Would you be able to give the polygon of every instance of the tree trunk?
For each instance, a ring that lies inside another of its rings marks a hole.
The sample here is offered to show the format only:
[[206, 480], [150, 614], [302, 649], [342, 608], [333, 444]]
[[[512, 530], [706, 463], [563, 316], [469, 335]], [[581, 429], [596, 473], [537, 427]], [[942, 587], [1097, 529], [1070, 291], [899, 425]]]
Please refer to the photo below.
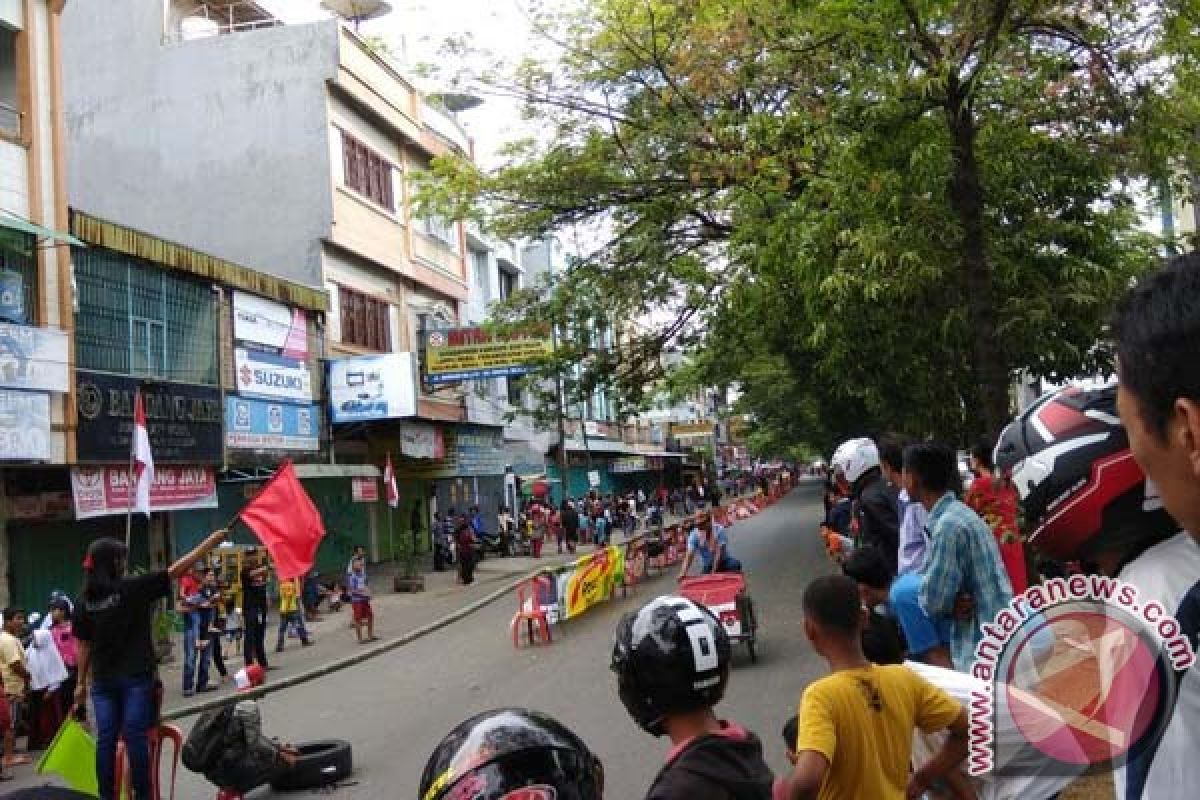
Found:
[[951, 204], [962, 228], [960, 269], [966, 291], [967, 317], [972, 339], [973, 369], [977, 384], [976, 407], [968, 410], [968, 426], [977, 433], [995, 437], [1010, 419], [1009, 382], [1004, 351], [997, 331], [996, 302], [992, 268], [987, 254], [984, 215], [984, 192], [976, 156], [976, 129], [974, 117], [965, 98], [956, 99], [951, 91], [952, 100], [947, 106], [947, 116], [951, 134], [954, 165], [949, 187]]

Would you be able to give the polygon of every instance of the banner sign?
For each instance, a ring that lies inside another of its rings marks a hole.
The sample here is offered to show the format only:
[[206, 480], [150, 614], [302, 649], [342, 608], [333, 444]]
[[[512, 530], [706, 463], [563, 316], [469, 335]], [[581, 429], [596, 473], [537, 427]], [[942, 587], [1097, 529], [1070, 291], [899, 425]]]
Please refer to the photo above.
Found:
[[670, 428], [670, 432], [672, 436], [712, 436], [715, 432], [715, 427], [714, 423], [708, 422], [694, 422], [690, 423], [671, 423]]
[[289, 358], [304, 361], [308, 357], [307, 334], [307, 318], [305, 312], [259, 296], [240, 291], [233, 291], [234, 338], [243, 342], [253, 343]]
[[0, 387], [35, 390], [65, 393], [69, 387], [68, 360], [68, 338], [65, 332], [55, 329], [0, 323]]
[[445, 455], [445, 444], [441, 429], [436, 426], [422, 423], [413, 423], [405, 422], [400, 425], [400, 454], [413, 458], [432, 459], [443, 459]]
[[405, 478], [428, 479], [459, 477], [475, 477], [503, 475], [505, 471], [506, 457], [502, 428], [476, 425], [460, 424], [443, 428], [444, 456], [430, 460], [413, 461], [406, 458], [398, 459], [394, 466], [397, 475]]
[[71, 520], [72, 502], [71, 492], [65, 491], [45, 491], [36, 494], [20, 495], [12, 495], [8, 497], [8, 518], [30, 520]]
[[236, 383], [240, 393], [247, 396], [301, 403], [309, 403], [313, 400], [311, 377], [306, 362], [278, 355], [239, 347], [234, 350]]
[[608, 600], [612, 596], [613, 590], [624, 580], [625, 554], [621, 547], [611, 545], [597, 551], [588, 557], [579, 559], [558, 574], [558, 595], [563, 618], [568, 619], [574, 618], [592, 607]]
[[222, 462], [224, 412], [220, 390], [216, 387], [160, 381], [145, 381], [132, 377], [77, 370], [77, 404], [79, 414], [77, 436], [78, 460], [84, 463], [128, 463], [135, 391], [140, 385], [144, 398], [151, 446], [155, 463], [218, 464]]
[[648, 468], [646, 458], [641, 456], [631, 456], [619, 458], [609, 462], [609, 472], [613, 474], [626, 474], [646, 471]]
[[0, 390], [0, 460], [47, 461], [51, 458], [51, 439], [49, 395], [43, 392], [27, 392], [7, 390]]
[[[71, 483], [76, 519], [127, 513], [132, 482], [127, 465], [116, 466], [74, 467], [71, 471]], [[151, 511], [175, 511], [218, 507], [215, 473], [212, 467], [156, 465], [150, 493]]]
[[233, 449], [296, 451], [319, 451], [320, 409], [315, 404], [299, 405], [288, 403], [271, 403], [261, 400], [239, 397], [226, 397], [225, 438], [226, 446]]
[[451, 383], [469, 380], [523, 375], [531, 371], [534, 364], [553, 352], [550, 338], [497, 338], [479, 326], [444, 330], [430, 331], [427, 335], [424, 356], [424, 373], [426, 382], [433, 384]]
[[400, 418], [416, 416], [416, 385], [413, 357], [411, 353], [393, 353], [333, 360], [330, 364], [329, 381], [332, 421], [339, 423]]
[[[25, 284], [23, 274], [12, 270], [4, 269], [0, 271], [0, 318], [14, 323], [23, 324], [28, 320], [24, 303], [24, 290]], [[5, 236], [5, 245], [9, 244]]]
[[354, 477], [351, 482], [352, 496], [353, 503], [373, 503], [379, 500], [378, 484], [375, 478], [365, 477]]

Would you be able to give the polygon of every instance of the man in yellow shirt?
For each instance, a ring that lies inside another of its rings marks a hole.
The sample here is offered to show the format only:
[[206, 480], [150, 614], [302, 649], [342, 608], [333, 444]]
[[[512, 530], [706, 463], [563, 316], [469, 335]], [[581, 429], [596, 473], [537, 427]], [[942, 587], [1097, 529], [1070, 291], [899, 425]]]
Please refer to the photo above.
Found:
[[[783, 789], [790, 800], [892, 800], [919, 798], [932, 783], [960, 764], [967, 754], [968, 718], [961, 704], [901, 665], [873, 666], [863, 655], [861, 637], [865, 618], [856, 583], [844, 575], [831, 575], [816, 579], [806, 589], [803, 600], [805, 634], [817, 652], [827, 660], [832, 674], [809, 685], [801, 697], [795, 767]], [[947, 728], [950, 734], [940, 751], [916, 773], [909, 775], [914, 727], [929, 733]]]
[[299, 578], [279, 580], [279, 615], [280, 621], [275, 652], [282, 652], [289, 626], [293, 626], [303, 646], [309, 646], [311, 642], [304, 624], [303, 614], [301, 613], [299, 600], [301, 588]]

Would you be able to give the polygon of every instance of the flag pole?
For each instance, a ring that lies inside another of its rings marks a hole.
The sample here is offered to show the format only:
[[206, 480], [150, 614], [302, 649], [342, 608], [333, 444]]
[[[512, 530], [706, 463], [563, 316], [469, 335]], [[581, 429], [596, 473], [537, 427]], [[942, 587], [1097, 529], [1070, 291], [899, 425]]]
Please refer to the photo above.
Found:
[[[389, 539], [392, 561], [397, 561], [394, 532], [393, 513], [393, 508], [390, 501], [387, 501], [388, 513], [388, 519]], [[387, 491], [385, 487], [385, 493]]]
[[[127, 555], [131, 548], [132, 514], [136, 489], [134, 478], [134, 462], [137, 437], [136, 424], [136, 410], [135, 412], [134, 427], [131, 431], [127, 477], [127, 508], [125, 532], [125, 543]], [[135, 388], [134, 407], [136, 409], [141, 387]]]

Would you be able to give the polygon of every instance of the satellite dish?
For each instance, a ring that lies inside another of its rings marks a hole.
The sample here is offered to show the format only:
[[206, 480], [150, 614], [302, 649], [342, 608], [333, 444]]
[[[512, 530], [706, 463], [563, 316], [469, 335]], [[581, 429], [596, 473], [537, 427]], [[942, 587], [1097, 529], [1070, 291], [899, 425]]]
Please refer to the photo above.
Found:
[[340, 17], [353, 21], [356, 27], [361, 21], [374, 19], [384, 16], [392, 11], [391, 5], [384, 0], [322, 0], [321, 7]]
[[450, 112], [457, 113], [470, 110], [480, 106], [483, 102], [482, 98], [473, 95], [458, 93], [434, 93], [429, 95], [429, 98]]

